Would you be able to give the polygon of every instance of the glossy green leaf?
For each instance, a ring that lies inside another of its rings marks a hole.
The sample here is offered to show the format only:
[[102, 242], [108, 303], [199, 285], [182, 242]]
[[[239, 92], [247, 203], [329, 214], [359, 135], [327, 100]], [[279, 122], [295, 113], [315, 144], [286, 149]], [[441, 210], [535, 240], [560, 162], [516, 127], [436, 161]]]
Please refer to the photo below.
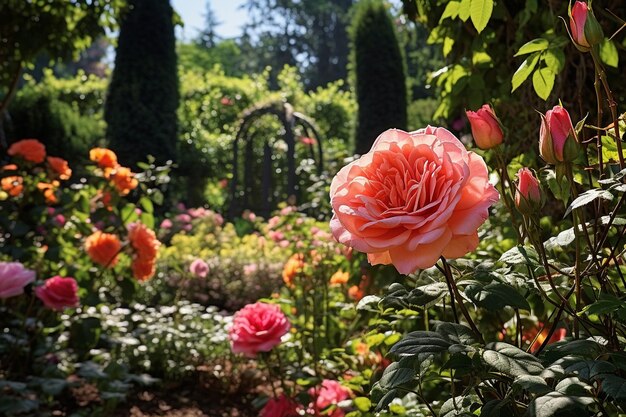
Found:
[[540, 361], [534, 356], [512, 345], [501, 342], [495, 342], [487, 345], [482, 354], [482, 359], [485, 364], [497, 371], [512, 377], [516, 377], [522, 375], [538, 375], [544, 368]]
[[516, 57], [528, 54], [535, 52], [546, 50], [550, 45], [548, 40], [543, 38], [538, 38], [528, 42], [522, 46], [514, 56]]
[[617, 68], [619, 63], [619, 56], [617, 48], [612, 40], [606, 38], [600, 45], [599, 52], [601, 60], [607, 65], [614, 68]]
[[[593, 403], [593, 399], [588, 397], [579, 397], [569, 396], [553, 391], [532, 401], [529, 408], [530, 415], [536, 417], [551, 417], [557, 415], [574, 415], [578, 412], [586, 410], [587, 406]], [[571, 414], [563, 414], [567, 412]]]
[[535, 52], [525, 59], [520, 66], [513, 75], [512, 80], [512, 88], [511, 92], [513, 92], [527, 79], [534, 69], [537, 64], [540, 56], [540, 52]]
[[555, 79], [556, 75], [550, 68], [545, 67], [538, 70], [533, 73], [533, 86], [535, 91], [538, 96], [544, 100], [547, 100], [554, 86]]
[[491, 17], [493, 10], [493, 0], [471, 0], [470, 12], [470, 16], [473, 24], [479, 34], [484, 30], [488, 23]]

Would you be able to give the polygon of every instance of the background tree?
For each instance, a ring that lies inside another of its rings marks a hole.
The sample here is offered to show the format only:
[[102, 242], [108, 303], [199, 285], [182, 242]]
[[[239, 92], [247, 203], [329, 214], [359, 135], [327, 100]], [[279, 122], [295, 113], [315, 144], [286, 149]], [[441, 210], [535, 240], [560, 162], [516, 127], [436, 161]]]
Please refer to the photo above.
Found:
[[215, 47], [219, 39], [219, 37], [216, 32], [216, 28], [222, 23], [217, 20], [217, 17], [211, 5], [211, 1], [207, 1], [205, 8], [204, 23], [205, 21], [204, 28], [200, 32], [197, 40], [198, 44], [207, 48], [211, 48]]
[[368, 151], [378, 135], [389, 128], [407, 129], [407, 96], [405, 76], [405, 66], [391, 18], [382, 1], [378, 0], [364, 0], [357, 5], [351, 28], [352, 44], [352, 62], [358, 109], [358, 115], [355, 142], [355, 152], [362, 154]]
[[346, 78], [349, 44], [347, 32], [348, 14], [354, 0], [288, 0], [277, 2], [270, 0], [248, 0], [246, 6], [250, 19], [242, 38], [242, 49], [246, 50], [246, 56], [253, 55], [257, 58], [250, 61], [255, 67], [250, 69], [257, 72], [270, 64], [276, 74], [285, 65], [297, 64], [303, 73], [303, 78], [307, 87], [314, 88], [332, 81]]
[[107, 122], [107, 137], [123, 163], [134, 165], [139, 161], [145, 160], [147, 155], [153, 155], [159, 163], [176, 158], [177, 132], [177, 111], [179, 99], [177, 65], [173, 19], [173, 11], [168, 0], [129, 0], [128, 12], [122, 18], [114, 69], [105, 107], [105, 118]]
[[2, 0], [0, 4], [0, 73], [0, 147], [6, 145], [2, 125], [5, 118], [5, 112], [19, 84], [23, 70], [32, 64], [37, 56], [44, 50], [50, 60], [68, 59], [76, 52], [89, 46], [94, 38], [105, 34], [105, 28], [113, 28], [115, 24], [114, 13], [120, 7], [121, 0], [104, 0], [100, 1], [82, 0], [69, 1], [63, 0]]

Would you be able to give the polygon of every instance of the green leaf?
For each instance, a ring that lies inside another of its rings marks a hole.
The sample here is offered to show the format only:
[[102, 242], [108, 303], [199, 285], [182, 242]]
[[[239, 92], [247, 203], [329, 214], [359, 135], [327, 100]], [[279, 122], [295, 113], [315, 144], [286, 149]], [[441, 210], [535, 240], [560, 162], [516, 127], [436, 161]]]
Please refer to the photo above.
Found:
[[371, 401], [366, 397], [358, 397], [353, 400], [353, 402], [357, 409], [363, 412], [366, 412], [370, 410], [371, 406]]
[[376, 310], [376, 307], [381, 299], [380, 297], [373, 295], [369, 295], [362, 298], [357, 305], [356, 309], [359, 310]]
[[617, 68], [619, 63], [619, 56], [618, 51], [613, 41], [607, 38], [606, 37], [602, 43], [601, 42], [599, 50], [600, 58], [606, 65]]
[[569, 366], [564, 370], [568, 373], [572, 373], [577, 374], [580, 379], [590, 381], [600, 375], [605, 374], [609, 374], [615, 372], [617, 368], [609, 362], [602, 360], [588, 360], [577, 362]]
[[464, 325], [447, 322], [436, 322], [434, 326], [435, 330], [444, 338], [453, 344], [470, 345], [477, 343], [477, 341], [474, 334], [470, 328]]
[[615, 375], [607, 375], [602, 378], [601, 388], [603, 392], [614, 399], [618, 400], [622, 400], [626, 399], [626, 379], [620, 377]]
[[390, 349], [390, 353], [403, 357], [409, 357], [424, 353], [440, 353], [446, 351], [452, 344], [438, 333], [431, 331], [415, 331], [409, 333], [399, 342]]
[[609, 191], [601, 189], [591, 189], [578, 196], [576, 199], [575, 198], [567, 209], [564, 216], [565, 218], [573, 210], [584, 206], [594, 201], [599, 198], [610, 201], [613, 200], [614, 197]]
[[590, 315], [594, 315], [609, 314], [614, 312], [624, 307], [624, 301], [618, 298], [608, 295], [603, 295], [600, 299], [584, 308], [582, 311]]
[[439, 23], [440, 23], [447, 18], [455, 19], [459, 14], [460, 4], [461, 6], [461, 1], [453, 0], [449, 1], [445, 8], [439, 21]]
[[538, 38], [528, 42], [522, 46], [514, 56], [516, 57], [528, 54], [535, 52], [542, 51], [546, 50], [549, 46], [549, 40], [542, 38]]
[[463, 22], [467, 21], [470, 17], [471, 0], [461, 0], [461, 2], [459, 8], [459, 17]]
[[556, 386], [554, 390], [566, 395], [585, 396], [591, 390], [591, 386], [583, 382], [577, 377], [570, 377], [562, 379]]
[[484, 30], [488, 23], [491, 17], [493, 10], [493, 0], [471, 0], [470, 15], [472, 22], [478, 33], [480, 33]]
[[447, 37], [447, 35], [444, 39], [443, 43], [443, 47], [442, 51], [445, 58], [451, 52], [455, 42], [455, 38]]
[[513, 287], [507, 284], [494, 281], [486, 285], [477, 281], [471, 281], [471, 284], [466, 285], [464, 292], [472, 302], [474, 302], [477, 306], [482, 307], [490, 311], [495, 311], [500, 310], [507, 306], [529, 310], [530, 307], [526, 299]]
[[540, 52], [535, 52], [523, 61], [520, 66], [513, 75], [512, 80], [512, 88], [511, 92], [514, 92], [528, 77], [534, 69], [538, 61], [540, 56]]
[[444, 402], [439, 412], [439, 417], [457, 417], [474, 416], [473, 410], [480, 404], [480, 399], [475, 395], [469, 395], [467, 396], [459, 396], [451, 398]]
[[556, 74], [549, 68], [545, 67], [538, 70], [533, 73], [533, 86], [535, 91], [537, 95], [545, 101], [549, 96], [553, 88], [555, 80]]
[[568, 415], [568, 416], [575, 415], [575, 410], [586, 410], [587, 406], [593, 403], [593, 399], [588, 397], [579, 397], [567, 396], [558, 392], [551, 392], [546, 395], [537, 398], [531, 402], [529, 409], [529, 414], [534, 417], [551, 417], [557, 415], [563, 416]]
[[533, 394], [544, 394], [553, 390], [547, 385], [545, 379], [541, 377], [536, 375], [523, 375], [516, 377], [513, 383], [513, 387], [516, 388], [516, 387], [527, 391]]
[[556, 48], [551, 48], [542, 53], [542, 58], [546, 66], [552, 70], [556, 75], [563, 69], [565, 62], [565, 55], [562, 49]]
[[379, 381], [379, 385], [385, 389], [392, 389], [412, 381], [415, 379], [417, 373], [411, 364], [404, 358], [398, 362], [394, 362], [387, 367]]
[[516, 377], [522, 375], [536, 375], [542, 372], [544, 368], [536, 357], [512, 345], [501, 342], [495, 342], [487, 345], [482, 354], [482, 358], [485, 364], [493, 368], [497, 371], [512, 377]]
[[139, 204], [145, 212], [149, 213], [153, 213], [154, 211], [154, 207], [152, 202], [149, 197], [140, 197]]
[[585, 340], [562, 341], [548, 345], [545, 351], [545, 357], [549, 360], [553, 361], [570, 355], [574, 355], [580, 357], [595, 358], [605, 349], [599, 343], [594, 340], [585, 339]]
[[515, 246], [500, 256], [499, 262], [511, 265], [523, 265], [534, 266], [539, 264], [539, 258], [537, 253], [533, 247], [529, 246]]
[[39, 402], [35, 400], [27, 399], [23, 399], [7, 395], [0, 396], [0, 415], [12, 415], [21, 414], [29, 412], [36, 410], [39, 406]]

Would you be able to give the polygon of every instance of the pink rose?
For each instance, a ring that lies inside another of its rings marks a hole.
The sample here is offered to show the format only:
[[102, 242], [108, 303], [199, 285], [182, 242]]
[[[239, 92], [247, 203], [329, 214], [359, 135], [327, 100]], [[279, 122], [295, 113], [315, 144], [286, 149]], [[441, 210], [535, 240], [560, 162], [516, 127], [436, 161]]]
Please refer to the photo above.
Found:
[[499, 199], [499, 194], [488, 181], [488, 172], [484, 160], [474, 152], [468, 152], [459, 140], [446, 129], [429, 127], [410, 133], [394, 129], [388, 130], [379, 136], [370, 151], [357, 160], [342, 168], [332, 181], [330, 195], [334, 214], [330, 224], [332, 233], [336, 240], [359, 251], [367, 253], [370, 264], [393, 264], [399, 272], [406, 274], [433, 266], [441, 256], [457, 259], [474, 250], [478, 244], [477, 228], [488, 218], [488, 208]]
[[209, 267], [207, 263], [201, 259], [195, 259], [190, 265], [189, 269], [191, 273], [197, 277], [204, 278], [206, 277], [209, 271]]
[[173, 224], [171, 220], [170, 219], [166, 219], [161, 222], [160, 227], [162, 229], [168, 229], [172, 228]]
[[79, 305], [78, 290], [78, 286], [74, 278], [68, 277], [55, 276], [46, 280], [43, 286], [35, 287], [35, 293], [37, 297], [41, 299], [45, 306], [51, 309], [60, 311], [69, 307], [76, 307]]
[[198, 207], [200, 208], [193, 208], [188, 210], [188, 214], [193, 218], [199, 218], [207, 216], [210, 212], [210, 211], [202, 207]]
[[271, 218], [270, 218], [268, 222], [268, 227], [271, 229], [275, 228], [277, 226], [281, 219], [279, 216], [275, 216]]
[[232, 351], [235, 353], [243, 353], [249, 357], [255, 357], [258, 352], [267, 352], [280, 343], [282, 336], [286, 334], [290, 328], [290, 324], [278, 305], [256, 302], [258, 303], [246, 305], [234, 315], [232, 327], [229, 331], [229, 337], [231, 344]]
[[[321, 388], [317, 389], [312, 387], [309, 391], [309, 395], [314, 398], [314, 402], [309, 405], [315, 415], [321, 415], [333, 417], [342, 417], [346, 414], [344, 411], [337, 407], [337, 404], [349, 398], [351, 393], [351, 392], [348, 388], [344, 387], [337, 381], [326, 379], [322, 381]], [[328, 410], [330, 406], [335, 406], [335, 407]]]
[[492, 148], [502, 143], [504, 135], [500, 123], [493, 110], [488, 104], [484, 104], [478, 111], [466, 111], [467, 118], [469, 119], [473, 136], [476, 144], [479, 148], [484, 150]]
[[541, 192], [540, 183], [531, 170], [527, 168], [521, 168], [518, 172], [518, 181], [515, 197], [515, 205], [520, 212], [527, 215], [532, 215], [537, 214], [544, 204], [542, 190]]
[[62, 227], [65, 225], [66, 221], [65, 217], [61, 214], [57, 214], [54, 218], [55, 223], [60, 227]]
[[177, 215], [175, 219], [180, 222], [183, 223], [187, 223], [191, 222], [192, 219], [190, 215], [185, 213]]
[[221, 214], [217, 213], [215, 213], [214, 217], [214, 221], [216, 226], [222, 226], [224, 222], [223, 216]]
[[570, 116], [566, 109], [560, 106], [554, 106], [554, 108], [546, 112], [545, 116], [542, 115], [542, 123], [540, 129], [539, 147], [541, 156], [547, 163], [555, 165], [561, 162], [572, 161], [578, 156], [578, 145], [573, 126]]
[[283, 394], [277, 398], [270, 398], [264, 407], [260, 412], [259, 417], [299, 417], [298, 405], [295, 401]]
[[19, 262], [0, 262], [0, 298], [3, 299], [23, 294], [25, 286], [31, 283], [35, 280], [36, 275], [34, 271], [27, 269]]

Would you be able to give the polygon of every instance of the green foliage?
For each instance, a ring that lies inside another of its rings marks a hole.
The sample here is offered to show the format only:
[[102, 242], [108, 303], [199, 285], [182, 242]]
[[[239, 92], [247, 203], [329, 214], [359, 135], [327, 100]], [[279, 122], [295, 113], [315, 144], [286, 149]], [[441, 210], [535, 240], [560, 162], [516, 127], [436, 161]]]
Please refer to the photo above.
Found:
[[115, 66], [106, 100], [105, 117], [107, 124], [107, 136], [111, 144], [111, 148], [117, 152], [121, 162], [131, 166], [151, 155], [161, 164], [169, 160], [177, 160], [177, 111], [179, 98], [173, 15], [173, 11], [168, 0], [151, 1], [147, 0], [130, 0], [129, 9], [122, 20], [116, 53]]
[[107, 82], [94, 76], [87, 76], [81, 73], [70, 79], [56, 79], [51, 71], [46, 71], [43, 78], [39, 83], [29, 80], [18, 92], [9, 109], [12, 121], [7, 127], [10, 142], [25, 138], [39, 138], [51, 154], [61, 155], [72, 161], [80, 161], [86, 157], [88, 150], [104, 138], [105, 126], [102, 115], [102, 109]]
[[405, 76], [405, 66], [391, 19], [382, 1], [368, 0], [357, 4], [351, 27], [353, 75], [358, 106], [358, 116], [355, 140], [355, 151], [361, 154], [367, 152], [378, 135], [389, 128], [407, 129], [407, 96]]

